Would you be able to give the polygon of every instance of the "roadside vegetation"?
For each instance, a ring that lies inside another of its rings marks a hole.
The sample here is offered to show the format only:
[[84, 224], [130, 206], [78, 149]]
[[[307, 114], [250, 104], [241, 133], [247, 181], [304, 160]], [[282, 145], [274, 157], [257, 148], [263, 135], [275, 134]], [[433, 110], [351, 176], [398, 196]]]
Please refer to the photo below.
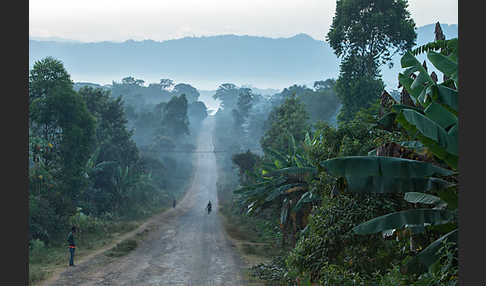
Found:
[[[336, 15], [327, 37], [338, 56], [342, 58], [339, 79], [316, 82], [315, 87], [327, 83], [340, 104], [333, 105], [323, 97], [321, 104], [332, 110], [321, 112], [329, 117], [313, 120], [304, 98], [294, 91], [284, 97], [285, 92], [254, 102], [248, 113], [257, 116], [258, 105], [267, 105], [269, 112], [261, 114], [258, 133], [251, 130], [257, 126], [249, 123], [238, 129], [237, 120], [232, 127], [228, 109], [218, 110], [217, 121], [228, 129], [233, 128], [233, 134], [217, 135], [220, 148], [228, 151], [220, 155], [220, 197], [225, 198], [224, 215], [235, 223], [228, 226], [229, 233], [246, 232], [245, 241], [264, 239], [280, 251], [261, 251], [265, 261], [251, 264], [249, 274], [267, 285], [457, 285], [458, 278], [457, 209], [458, 185], [457, 177], [458, 87], [457, 67], [458, 57], [458, 39], [445, 39], [438, 22], [431, 43], [415, 47], [415, 25], [407, 9], [407, 1], [337, 1]], [[380, 69], [388, 63], [393, 53], [400, 53], [402, 72], [397, 75], [399, 90], [386, 91], [380, 77]], [[335, 125], [329, 116], [340, 106]], [[425, 61], [419, 62], [417, 56], [426, 56]], [[388, 30], [380, 29], [387, 22]], [[252, 250], [241, 249], [246, 255]]]
[[[159, 101], [153, 98], [154, 94], [144, 95], [151, 100], [147, 103], [144, 96], [138, 93], [141, 82], [127, 76], [113, 91], [89, 86], [78, 87], [76, 91], [68, 73], [60, 61], [50, 56], [35, 63], [29, 77], [29, 282], [37, 282], [45, 279], [56, 266], [67, 264], [66, 238], [71, 226], [78, 227], [76, 258], [80, 257], [111, 242], [114, 238], [135, 228], [149, 217], [172, 206], [172, 201], [182, 197], [192, 175], [192, 153], [199, 125], [207, 115], [204, 103], [197, 101], [197, 96], [187, 88], [190, 104], [184, 93], [188, 85], [179, 85], [170, 93], [159, 86]], [[161, 80], [165, 87], [170, 86], [171, 81]], [[186, 153], [169, 153], [182, 148]], [[144, 129], [135, 129], [142, 124]], [[141, 101], [133, 101], [136, 96]]]

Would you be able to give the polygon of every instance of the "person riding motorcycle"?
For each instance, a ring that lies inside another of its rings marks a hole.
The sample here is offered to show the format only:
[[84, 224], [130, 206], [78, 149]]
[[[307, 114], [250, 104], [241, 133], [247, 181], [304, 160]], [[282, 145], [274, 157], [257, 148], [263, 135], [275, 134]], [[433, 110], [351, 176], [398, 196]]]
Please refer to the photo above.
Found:
[[209, 201], [206, 208], [209, 215], [209, 213], [210, 213], [212, 208], [211, 201]]

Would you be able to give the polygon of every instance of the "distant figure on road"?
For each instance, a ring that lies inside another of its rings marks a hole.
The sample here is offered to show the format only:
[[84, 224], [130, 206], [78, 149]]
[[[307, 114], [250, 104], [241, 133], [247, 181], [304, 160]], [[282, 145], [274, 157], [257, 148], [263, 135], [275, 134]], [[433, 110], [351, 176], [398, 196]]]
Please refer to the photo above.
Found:
[[211, 213], [212, 206], [210, 201], [209, 201], [206, 208], [209, 215], [210, 211]]
[[177, 207], [176, 206], [176, 201], [177, 200], [173, 199], [173, 208]]
[[74, 260], [75, 246], [74, 235], [76, 232], [76, 227], [74, 226], [72, 226], [71, 231], [68, 235], [67, 242], [68, 240], [69, 245], [70, 257], [69, 262], [69, 266], [75, 266], [74, 263], [73, 258]]

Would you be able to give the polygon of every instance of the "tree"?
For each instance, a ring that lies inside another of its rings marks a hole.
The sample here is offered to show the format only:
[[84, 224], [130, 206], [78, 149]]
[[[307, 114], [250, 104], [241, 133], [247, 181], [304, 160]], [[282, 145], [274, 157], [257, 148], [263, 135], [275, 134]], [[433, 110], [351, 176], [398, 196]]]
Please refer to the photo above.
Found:
[[221, 101], [221, 105], [222, 109], [232, 110], [235, 106], [237, 104], [239, 92], [239, 88], [235, 85], [231, 83], [224, 83], [219, 86], [216, 92], [213, 96], [214, 99], [217, 99]]
[[362, 108], [369, 108], [374, 103], [378, 101], [380, 94], [384, 87], [383, 81], [379, 78], [377, 69], [373, 70], [372, 75], [366, 73], [364, 64], [362, 58], [353, 56], [342, 60], [340, 68], [340, 75], [336, 83], [336, 93], [342, 104], [342, 108], [339, 113], [337, 119], [340, 124], [353, 119], [356, 113]]
[[180, 137], [185, 134], [189, 135], [189, 121], [187, 113], [188, 111], [188, 103], [186, 98], [184, 94], [180, 96], [174, 96], [164, 107], [163, 113], [162, 120], [159, 132], [161, 135], [166, 136], [172, 137], [176, 139]]
[[135, 86], [142, 87], [145, 81], [140, 79], [135, 79], [134, 77], [130, 76], [122, 79], [122, 84]]
[[191, 125], [193, 125], [197, 126], [208, 116], [207, 109], [206, 105], [202, 102], [201, 101], [197, 101], [188, 105], [188, 116], [190, 120]]
[[305, 106], [294, 95], [289, 98], [287, 98], [283, 104], [273, 109], [265, 123], [266, 127], [266, 131], [264, 135], [260, 140], [260, 144], [263, 149], [270, 148], [277, 150], [287, 150], [289, 147], [289, 136], [292, 135], [296, 142], [300, 142], [304, 140], [305, 135], [309, 130], [310, 127], [307, 122], [308, 118], [308, 114], [305, 110]]
[[407, 50], [409, 50], [414, 46], [416, 37], [415, 24], [407, 9], [408, 5], [408, 0], [394, 0], [390, 1], [374, 0], [336, 0], [336, 10], [331, 27], [326, 37], [338, 57], [347, 58], [352, 54], [364, 58], [367, 64], [367, 68], [372, 70], [376, 64], [384, 64], [390, 61], [392, 56], [397, 52], [402, 53]]
[[34, 99], [46, 96], [53, 88], [57, 86], [61, 86], [68, 87], [73, 85], [73, 84], [68, 73], [65, 69], [61, 61], [56, 59], [52, 57], [47, 57], [43, 59], [35, 62], [33, 68], [30, 72], [29, 77], [29, 103], [31, 103]]
[[336, 81], [333, 79], [328, 79], [324, 81], [323, 80], [317, 81], [314, 82], [313, 86], [316, 91], [323, 90], [332, 89], [335, 85]]
[[185, 95], [186, 99], [189, 104], [197, 101], [200, 95], [196, 88], [188, 84], [182, 83], [175, 85], [171, 93], [171, 95], [176, 96], [180, 96], [183, 94]]
[[406, 0], [383, 1], [379, 0], [337, 0], [336, 5], [336, 12], [331, 27], [326, 37], [337, 56], [342, 58], [339, 77], [336, 84], [337, 93], [343, 104], [342, 109], [337, 119], [340, 123], [352, 119], [360, 107], [366, 108], [377, 99], [383, 87], [383, 83], [380, 78], [379, 66], [391, 61], [391, 57], [396, 53], [403, 54], [406, 50], [410, 50], [415, 43], [416, 35], [414, 22], [407, 10], [408, 4]]
[[140, 157], [138, 149], [135, 143], [132, 139], [133, 132], [126, 128], [127, 120], [125, 114], [124, 105], [123, 101], [120, 97], [114, 98], [110, 96], [110, 92], [98, 88], [94, 89], [90, 87], [84, 87], [79, 90], [79, 93], [86, 103], [89, 111], [96, 117], [96, 126], [95, 130], [96, 138], [96, 147], [98, 155], [94, 158], [92, 163], [96, 165], [101, 162], [114, 162], [110, 166], [97, 172], [90, 177], [91, 187], [83, 196], [84, 208], [89, 209], [96, 213], [111, 209], [114, 207], [117, 190], [112, 178], [118, 175], [117, 168], [129, 168], [134, 176], [138, 176], [141, 171], [138, 165]]
[[[387, 233], [391, 235], [403, 229], [407, 230], [410, 240], [411, 259], [404, 264], [403, 272], [411, 273], [434, 272], [441, 264], [438, 251], [444, 241], [457, 243], [458, 229], [457, 209], [458, 203], [457, 167], [458, 157], [457, 141], [458, 131], [458, 39], [446, 40], [441, 39], [406, 53], [400, 61], [405, 71], [399, 74], [399, 81], [403, 88], [401, 102], [405, 102], [404, 97], [408, 97], [412, 104], [403, 104], [382, 102], [388, 111], [377, 123], [378, 127], [407, 133], [416, 141], [400, 142], [389, 142], [376, 149], [373, 156], [353, 156], [331, 159], [319, 163], [326, 172], [345, 181], [339, 188], [343, 191], [358, 193], [405, 193], [404, 198], [407, 202], [419, 204], [419, 207], [387, 214], [362, 223], [353, 228], [354, 233], [361, 234]], [[445, 75], [445, 81], [441, 83], [428, 74], [426, 68], [413, 56], [421, 52], [427, 52], [427, 59]], [[413, 239], [415, 235], [425, 233], [425, 242], [418, 246]], [[434, 154], [430, 158], [420, 154]]]
[[238, 100], [236, 106], [232, 111], [234, 121], [236, 129], [241, 129], [241, 128], [243, 124], [247, 119], [255, 97], [250, 88], [241, 88], [239, 89]]
[[162, 89], [166, 89], [166, 90], [173, 86], [174, 85], [174, 81], [170, 79], [161, 79], [160, 82], [160, 87], [161, 85]]

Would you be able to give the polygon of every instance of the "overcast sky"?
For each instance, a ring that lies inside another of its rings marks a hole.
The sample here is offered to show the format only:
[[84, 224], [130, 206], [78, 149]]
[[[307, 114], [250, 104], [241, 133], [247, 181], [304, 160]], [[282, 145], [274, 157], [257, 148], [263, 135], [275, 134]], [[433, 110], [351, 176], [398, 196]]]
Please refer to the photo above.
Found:
[[[222, 34], [251, 35], [273, 37], [289, 37], [299, 33], [305, 33], [316, 39], [323, 40], [332, 22], [335, 11], [336, 0], [330, 0], [203, 0], [85, 0], [81, 1], [67, 0], [29, 0], [29, 35], [39, 37], [59, 37], [86, 42], [138, 40], [150, 39], [160, 41], [190, 36], [206, 36]], [[458, 24], [458, 0], [409, 0], [409, 10], [417, 26], [421, 26], [439, 21], [443, 24]]]

